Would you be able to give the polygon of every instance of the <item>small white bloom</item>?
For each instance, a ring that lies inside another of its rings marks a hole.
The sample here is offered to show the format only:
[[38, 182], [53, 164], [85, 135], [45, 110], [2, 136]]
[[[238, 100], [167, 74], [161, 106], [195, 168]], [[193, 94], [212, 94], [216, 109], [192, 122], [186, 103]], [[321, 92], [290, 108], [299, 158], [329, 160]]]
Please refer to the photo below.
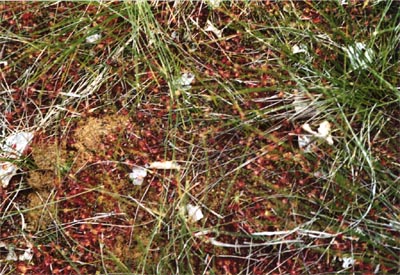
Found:
[[183, 73], [179, 79], [177, 80], [177, 84], [183, 87], [190, 87], [191, 83], [193, 82], [195, 78], [194, 74], [190, 73]]
[[200, 207], [199, 206], [195, 206], [191, 204], [188, 204], [186, 207], [186, 208], [188, 215], [189, 220], [193, 222], [196, 222], [202, 219], [204, 216], [202, 212]]
[[322, 137], [324, 137], [328, 136], [331, 130], [331, 127], [329, 122], [328, 121], [324, 121], [319, 125], [318, 132]]
[[19, 256], [19, 261], [30, 261], [33, 257], [33, 252], [32, 248], [27, 248], [22, 255]]
[[33, 133], [29, 132], [21, 132], [11, 135], [6, 138], [4, 143], [1, 147], [2, 151], [10, 154], [9, 155], [8, 157], [13, 157], [13, 156], [17, 157], [21, 156], [23, 152], [26, 148], [32, 139], [33, 137]]
[[304, 152], [308, 153], [312, 151], [312, 142], [310, 137], [305, 135], [299, 135], [298, 138], [298, 144], [300, 149], [303, 149]]
[[323, 121], [319, 126], [318, 130], [319, 136], [327, 141], [329, 145], [333, 145], [333, 139], [331, 135], [330, 134], [331, 130], [331, 126], [329, 122], [327, 121]]
[[355, 264], [355, 259], [354, 259], [350, 257], [344, 257], [346, 258], [342, 258], [343, 264], [342, 263], [342, 268], [347, 269], [351, 267]]
[[294, 45], [292, 48], [292, 52], [293, 54], [302, 53], [307, 53], [307, 50], [305, 46], [304, 45], [300, 45], [300, 48], [298, 45]]
[[[33, 133], [27, 132], [20, 132], [9, 136], [6, 138], [4, 142], [1, 146], [1, 150], [2, 154], [0, 157], [5, 158], [9, 158], [14, 159], [20, 157], [27, 147], [34, 136]], [[10, 180], [16, 173], [18, 169], [16, 165], [11, 162], [4, 161], [6, 162], [0, 162], [0, 182], [2, 183], [2, 187], [5, 188], [8, 186]]]
[[7, 187], [11, 179], [16, 173], [18, 169], [19, 168], [15, 165], [9, 162], [0, 162], [0, 180], [2, 184], [2, 187], [5, 188]]
[[24, 260], [30, 261], [33, 257], [33, 253], [32, 244], [30, 243], [27, 244], [28, 248], [24, 251], [25, 252], [18, 257], [17, 258], [17, 254], [15, 252], [15, 248], [13, 244], [11, 244], [7, 245], [6, 243], [2, 242], [0, 242], [0, 248], [5, 248], [8, 252], [5, 260], [8, 261], [26, 261]]
[[333, 139], [330, 133], [331, 131], [331, 126], [329, 122], [328, 121], [324, 121], [319, 125], [318, 132], [313, 131], [308, 123], [302, 125], [303, 130], [315, 136], [316, 137], [324, 139], [328, 142], [329, 145], [333, 145]]
[[102, 34], [95, 34], [91, 35], [87, 37], [86, 38], [86, 43], [93, 44], [98, 43], [102, 36], [100, 35]]
[[143, 183], [144, 179], [147, 175], [147, 169], [146, 169], [142, 167], [134, 167], [129, 175], [129, 177], [132, 181], [134, 185], [140, 185]]
[[8, 249], [8, 253], [6, 257], [6, 261], [17, 261], [18, 259], [18, 258], [14, 250], [14, 247], [11, 245], [10, 245], [5, 249]]
[[218, 38], [221, 38], [222, 36], [222, 30], [218, 30], [211, 22], [212, 21], [207, 20], [207, 27], [206, 25], [205, 31], [210, 31], [214, 33]]
[[305, 131], [314, 135], [317, 135], [317, 133], [311, 129], [310, 125], [307, 123], [306, 123], [302, 125], [303, 130], [305, 130]]

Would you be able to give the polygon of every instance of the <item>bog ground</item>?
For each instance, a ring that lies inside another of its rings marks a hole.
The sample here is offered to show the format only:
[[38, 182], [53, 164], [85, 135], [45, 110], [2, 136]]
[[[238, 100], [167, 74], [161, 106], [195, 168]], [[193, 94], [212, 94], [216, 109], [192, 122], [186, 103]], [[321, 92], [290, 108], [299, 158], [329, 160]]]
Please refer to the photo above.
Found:
[[394, 1], [210, 1], [174, 1], [0, 2], [0, 176], [0, 274], [336, 274], [400, 274], [400, 158], [399, 3]]

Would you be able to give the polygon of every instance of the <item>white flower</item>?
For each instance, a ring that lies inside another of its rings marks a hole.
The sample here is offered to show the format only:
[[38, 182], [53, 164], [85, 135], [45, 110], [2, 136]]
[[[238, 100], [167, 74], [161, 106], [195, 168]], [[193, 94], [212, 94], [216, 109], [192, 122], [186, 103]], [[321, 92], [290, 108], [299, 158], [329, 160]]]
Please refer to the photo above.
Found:
[[6, 138], [4, 143], [1, 147], [2, 151], [5, 152], [9, 153], [10, 155], [9, 157], [14, 156], [19, 157], [23, 152], [32, 139], [33, 137], [33, 133], [29, 132], [20, 132], [15, 134], [14, 134]]
[[211, 22], [212, 21], [207, 20], [207, 27], [206, 25], [205, 31], [210, 31], [214, 33], [218, 38], [221, 38], [222, 36], [222, 30], [218, 30]]
[[11, 179], [16, 173], [18, 169], [18, 168], [16, 165], [9, 162], [0, 162], [0, 180], [2, 183], [2, 187], [5, 188], [7, 187]]
[[196, 222], [202, 219], [204, 216], [202, 212], [200, 207], [199, 206], [195, 206], [191, 204], [188, 204], [186, 207], [186, 208], [188, 215], [189, 220], [193, 222]]
[[354, 259], [350, 257], [344, 257], [346, 258], [342, 258], [343, 264], [342, 263], [342, 268], [347, 269], [351, 267], [355, 264], [355, 259]]
[[19, 256], [19, 261], [30, 261], [33, 257], [33, 252], [32, 248], [27, 248], [22, 255]]
[[302, 125], [303, 130], [315, 136], [316, 137], [323, 139], [327, 141], [329, 145], [333, 145], [333, 139], [330, 133], [331, 131], [331, 126], [329, 122], [328, 121], [324, 121], [319, 125], [318, 132], [313, 131], [308, 123]]
[[147, 171], [145, 168], [141, 167], [134, 167], [129, 175], [129, 177], [132, 181], [134, 185], [140, 185], [143, 183], [144, 179], [147, 175]]
[[15, 249], [14, 245], [10, 244], [7, 245], [6, 243], [2, 242], [0, 242], [0, 248], [3, 248], [8, 251], [8, 253], [5, 260], [8, 261], [30, 261], [33, 257], [33, 253], [32, 244], [28, 242], [27, 246], [29, 247], [24, 251], [24, 253], [20, 255], [19, 256], [18, 258], [16, 252], [15, 254]]
[[[20, 132], [10, 136], [6, 138], [4, 142], [1, 146], [1, 151], [2, 153], [1, 158], [7, 158], [14, 159], [20, 157], [27, 147], [34, 136], [33, 133], [27, 132]], [[0, 162], [0, 182], [2, 183], [2, 187], [5, 188], [7, 187], [11, 179], [17, 172], [18, 168], [15, 164], [11, 162], [6, 161], [4, 162]]]
[[3, 243], [2, 242], [2, 246], [0, 246], [1, 247], [5, 247], [8, 252], [8, 253], [5, 260], [8, 261], [17, 261], [18, 259], [18, 258], [14, 250], [15, 250], [14, 246], [12, 245], [6, 245]]
[[304, 45], [300, 45], [300, 48], [298, 45], [294, 45], [292, 48], [292, 52], [293, 54], [302, 53], [308, 53], [306, 47]]
[[183, 73], [180, 78], [176, 81], [178, 85], [182, 86], [183, 87], [189, 87], [189, 89], [192, 82], [193, 82], [195, 78], [194, 74], [190, 73]]
[[331, 130], [331, 126], [329, 122], [327, 121], [323, 121], [319, 126], [318, 130], [319, 136], [327, 141], [329, 145], [333, 145], [333, 139], [331, 135], [330, 134]]
[[312, 141], [310, 137], [305, 135], [299, 135], [298, 138], [298, 144], [300, 149], [302, 149], [307, 153], [312, 152]]
[[98, 43], [102, 36], [100, 35], [102, 34], [95, 34], [91, 35], [87, 37], [86, 38], [86, 43], [93, 44]]

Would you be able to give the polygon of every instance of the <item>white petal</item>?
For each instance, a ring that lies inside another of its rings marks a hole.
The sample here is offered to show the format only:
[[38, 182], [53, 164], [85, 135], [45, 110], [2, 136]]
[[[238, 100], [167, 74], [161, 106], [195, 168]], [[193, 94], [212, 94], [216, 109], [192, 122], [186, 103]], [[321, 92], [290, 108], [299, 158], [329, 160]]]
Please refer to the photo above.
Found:
[[313, 131], [308, 123], [306, 123], [302, 125], [303, 130], [304, 130], [309, 133], [314, 135], [318, 134], [314, 131]]
[[307, 51], [306, 48], [305, 50], [303, 46], [299, 47], [298, 45], [294, 45], [292, 48], [292, 52], [293, 54], [302, 53], [307, 53]]
[[147, 175], [147, 171], [145, 168], [141, 167], [134, 167], [129, 175], [129, 177], [132, 181], [134, 185], [140, 185], [143, 183], [144, 179]]
[[320, 125], [318, 129], [319, 136], [327, 141], [329, 145], [333, 145], [333, 139], [330, 133], [331, 131], [331, 126], [329, 122], [327, 121], [323, 121]]
[[19, 256], [19, 261], [30, 261], [33, 257], [33, 250], [31, 248], [27, 248], [24, 252], [25, 253]]
[[355, 264], [355, 259], [354, 259], [350, 257], [345, 257], [347, 258], [342, 258], [343, 262], [342, 267], [345, 269], [349, 268]]
[[5, 139], [5, 143], [2, 146], [2, 151], [6, 153], [9, 153], [8, 157], [19, 157], [27, 147], [34, 135], [30, 132], [20, 132], [9, 136]]
[[94, 34], [92, 35], [91, 35], [87, 37], [86, 38], [86, 43], [93, 44], [98, 43], [101, 38], [101, 34]]
[[191, 204], [188, 204], [186, 207], [186, 208], [188, 215], [190, 221], [195, 222], [196, 222], [202, 219], [204, 216], [202, 212], [200, 207], [199, 206], [195, 206]]
[[214, 33], [218, 38], [221, 38], [222, 36], [222, 30], [218, 30], [211, 22], [212, 21], [207, 20], [207, 27], [206, 25], [205, 31], [210, 31]]
[[331, 128], [331, 126], [329, 122], [328, 121], [324, 121], [319, 125], [318, 132], [321, 136], [322, 137], [326, 137], [330, 134]]
[[8, 253], [5, 260], [8, 261], [17, 261], [18, 259], [18, 258], [14, 250], [14, 248], [9, 246], [8, 249]]
[[0, 163], [0, 181], [2, 185], [3, 188], [6, 188], [8, 185], [12, 177], [16, 174], [18, 167], [15, 165], [9, 162], [2, 162], [4, 163]]
[[[20, 132], [15, 134], [8, 136], [4, 141], [1, 146], [1, 150], [3, 154], [0, 156], [3, 158], [12, 158], [14, 159], [20, 157], [27, 147], [32, 139], [34, 134], [30, 132]], [[10, 162], [0, 162], [0, 181], [3, 187], [3, 188], [7, 187], [11, 178], [15, 175], [18, 168], [16, 165]]]
[[188, 86], [194, 81], [195, 77], [192, 73], [183, 73], [181, 77], [177, 80], [177, 83], [182, 86]]
[[328, 121], [324, 121], [319, 125], [318, 132], [313, 131], [308, 123], [302, 125], [302, 129], [316, 137], [321, 138], [327, 141], [329, 145], [333, 145], [334, 144], [333, 139], [330, 133], [331, 129], [330, 123]]
[[310, 137], [305, 135], [299, 135], [298, 138], [298, 144], [300, 149], [304, 149], [302, 150], [307, 153], [311, 152], [312, 142]]
[[333, 145], [334, 143], [333, 139], [331, 135], [330, 135], [325, 138], [325, 139], [329, 145]]

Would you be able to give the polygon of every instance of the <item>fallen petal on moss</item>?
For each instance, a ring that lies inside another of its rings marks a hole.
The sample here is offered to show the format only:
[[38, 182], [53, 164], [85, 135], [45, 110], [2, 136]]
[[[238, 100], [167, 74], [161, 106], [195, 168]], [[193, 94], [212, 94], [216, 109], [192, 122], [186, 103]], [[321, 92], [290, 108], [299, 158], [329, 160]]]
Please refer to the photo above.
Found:
[[95, 34], [91, 35], [87, 37], [86, 38], [86, 43], [93, 44], [94, 44], [98, 43], [101, 38], [101, 34]]
[[222, 36], [222, 30], [217, 29], [211, 22], [212, 21], [207, 20], [207, 25], [205, 29], [204, 30], [206, 31], [210, 31], [214, 33], [218, 38], [221, 38]]
[[322, 121], [324, 122], [320, 123], [318, 130], [318, 132], [312, 130], [310, 125], [307, 123], [303, 125], [302, 124], [302, 129], [316, 137], [323, 139], [327, 141], [329, 145], [333, 145], [333, 139], [330, 133], [331, 131], [331, 126], [329, 122], [327, 121]]
[[188, 215], [189, 220], [193, 222], [196, 222], [202, 219], [204, 216], [202, 212], [200, 207], [199, 206], [195, 206], [191, 204], [188, 204], [186, 207], [186, 208]]
[[141, 167], [134, 167], [129, 175], [129, 177], [132, 181], [134, 185], [142, 185], [143, 182], [145, 177], [147, 176], [147, 171], [145, 168]]
[[8, 157], [12, 158], [13, 157], [17, 157], [21, 156], [34, 136], [33, 133], [29, 132], [20, 132], [15, 134], [14, 134], [7, 137], [4, 142], [1, 148], [3, 152], [8, 154], [7, 158]]
[[[20, 132], [15, 134], [11, 135], [6, 138], [1, 146], [2, 153], [0, 157], [4, 159], [15, 159], [20, 157], [26, 149], [35, 134], [28, 132]], [[17, 172], [18, 168], [14, 163], [7, 161], [0, 163], [0, 181], [4, 189], [8, 186], [11, 179]]]

